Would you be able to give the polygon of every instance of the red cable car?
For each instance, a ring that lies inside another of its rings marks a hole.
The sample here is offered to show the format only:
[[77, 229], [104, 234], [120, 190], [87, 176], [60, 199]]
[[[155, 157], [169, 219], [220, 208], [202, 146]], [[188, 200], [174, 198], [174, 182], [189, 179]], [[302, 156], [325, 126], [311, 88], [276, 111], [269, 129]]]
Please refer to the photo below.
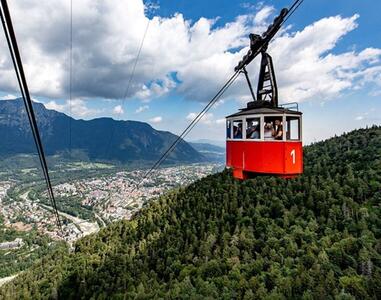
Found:
[[279, 107], [275, 108], [252, 108], [249, 107], [227, 117], [226, 165], [233, 169], [233, 177], [240, 179], [247, 179], [257, 175], [275, 175], [285, 178], [292, 178], [303, 172], [303, 156], [301, 134], [301, 129], [302, 113], [298, 111]]
[[[247, 108], [242, 109], [237, 113], [227, 116], [226, 165], [233, 169], [233, 177], [240, 179], [246, 179], [260, 175], [273, 175], [285, 178], [293, 178], [303, 172], [302, 125], [302, 114], [299, 110], [297, 103], [290, 103], [293, 109], [286, 105], [278, 105], [278, 93], [274, 69], [271, 56], [266, 52], [268, 44], [271, 39], [279, 29], [288, 10], [282, 10], [274, 22], [262, 36], [254, 34], [250, 34], [250, 49], [234, 70], [245, 75], [253, 100], [247, 104]], [[247, 71], [245, 67], [260, 53], [262, 56], [256, 97], [255, 97]]]

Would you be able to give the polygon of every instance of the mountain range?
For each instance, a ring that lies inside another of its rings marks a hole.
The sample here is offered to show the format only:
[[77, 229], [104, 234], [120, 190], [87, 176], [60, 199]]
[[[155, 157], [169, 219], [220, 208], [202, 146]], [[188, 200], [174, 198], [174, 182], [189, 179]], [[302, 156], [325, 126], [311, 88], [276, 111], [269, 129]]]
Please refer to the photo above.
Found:
[[[46, 155], [53, 155], [57, 154], [70, 155], [80, 159], [99, 161], [109, 161], [126, 163], [144, 161], [154, 161], [159, 158], [177, 137], [177, 136], [169, 132], [156, 130], [146, 123], [135, 121], [117, 121], [111, 118], [99, 118], [91, 120], [77, 120], [57, 111], [46, 109], [43, 104], [34, 102], [33, 105]], [[22, 153], [36, 153], [36, 150], [22, 99], [0, 100], [0, 133], [1, 139], [0, 156], [9, 156]], [[196, 150], [183, 139], [168, 158], [166, 162], [175, 163], [184, 163], [203, 162], [208, 160], [204, 155]]]
[[208, 161], [221, 162], [225, 162], [225, 152], [226, 152], [225, 148], [214, 144], [203, 142], [189, 142], [190, 145], [205, 157]]

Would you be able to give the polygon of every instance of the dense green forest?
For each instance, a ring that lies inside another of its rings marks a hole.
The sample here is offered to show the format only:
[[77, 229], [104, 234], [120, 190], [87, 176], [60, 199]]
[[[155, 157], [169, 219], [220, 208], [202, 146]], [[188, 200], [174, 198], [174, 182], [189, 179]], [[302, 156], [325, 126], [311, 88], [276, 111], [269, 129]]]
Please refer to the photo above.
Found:
[[103, 229], [97, 234], [79, 240], [70, 254], [64, 247], [45, 257], [29, 270], [1, 289], [0, 298], [11, 299], [56, 299], [119, 299], [134, 298], [141, 299], [164, 298], [189, 299], [285, 299], [381, 299], [381, 127], [365, 128], [305, 147], [305, 174], [293, 180], [285, 180], [273, 177], [260, 177], [242, 182], [233, 179], [230, 172], [226, 171], [200, 180], [189, 186], [167, 194], [148, 204], [130, 221], [117, 222]]

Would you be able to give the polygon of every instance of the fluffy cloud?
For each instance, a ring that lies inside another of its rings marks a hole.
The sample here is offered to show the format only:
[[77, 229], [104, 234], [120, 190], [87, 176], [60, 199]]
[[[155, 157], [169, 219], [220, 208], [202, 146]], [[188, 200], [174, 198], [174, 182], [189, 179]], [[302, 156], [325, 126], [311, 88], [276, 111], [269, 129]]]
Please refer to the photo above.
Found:
[[50, 101], [44, 104], [44, 106], [48, 109], [49, 109], [61, 112], [66, 112], [66, 110], [68, 106], [64, 104], [59, 104], [55, 101], [51, 100], [53, 101]]
[[161, 116], [157, 116], [155, 117], [154, 117], [150, 119], [149, 120], [150, 123], [155, 123], [153, 124], [161, 123], [163, 119], [162, 118]]
[[17, 98], [21, 96], [16, 96], [12, 94], [6, 94], [8, 95], [0, 96], [1, 101], [2, 100], [12, 100]]
[[[60, 104], [53, 100], [50, 101], [44, 104], [46, 108], [54, 110], [59, 111], [76, 118], [86, 118], [93, 117], [101, 113], [102, 111], [98, 109], [95, 109], [89, 108], [85, 100], [79, 99], [74, 99], [70, 101], [67, 100], [64, 104]], [[114, 112], [115, 114], [115, 110], [114, 108]]]
[[[274, 8], [267, 6], [261, 6], [247, 15], [239, 16], [232, 22], [220, 27], [215, 27], [215, 20], [201, 18], [193, 23], [179, 14], [166, 18], [156, 16], [148, 19], [145, 14], [145, 8], [142, 0], [122, 0], [108, 1], [81, 0], [74, 2], [73, 27], [73, 96], [81, 99], [135, 97], [145, 101], [174, 91], [191, 100], [207, 101], [225, 81], [237, 63], [246, 52], [249, 32], [262, 32], [274, 14]], [[303, 101], [313, 99], [332, 99], [346, 90], [362, 88], [367, 82], [376, 85], [374, 93], [381, 89], [381, 49], [370, 48], [359, 51], [337, 53], [332, 51], [340, 39], [358, 26], [358, 15], [346, 18], [339, 16], [324, 18], [297, 32], [283, 31], [268, 48], [273, 57], [278, 77], [281, 101]], [[67, 98], [69, 86], [69, 70], [70, 10], [68, 1], [61, 0], [53, 1], [20, 0], [11, 2], [10, 6], [30, 88], [34, 96]], [[0, 90], [11, 94], [19, 91], [4, 38], [1, 34], [0, 39]], [[231, 88], [224, 97], [247, 101], [249, 93], [244, 81], [241, 77]], [[148, 29], [138, 65], [134, 68], [135, 58], [147, 25]], [[255, 81], [258, 70], [258, 59], [248, 68]], [[129, 84], [130, 75], [134, 69], [135, 76]]]
[[[339, 54], [330, 53], [342, 37], [357, 27], [358, 14], [348, 18], [343, 18], [339, 16], [326, 18], [322, 19], [307, 27], [302, 31], [292, 34], [285, 34], [274, 41], [269, 50], [273, 55], [274, 59], [274, 63], [278, 70], [278, 77], [280, 84], [280, 94], [286, 101], [299, 101], [308, 100], [316, 98], [324, 100], [331, 99], [347, 89], [355, 89], [367, 83], [374, 81], [374, 77], [381, 74], [380, 65], [381, 49], [368, 48], [359, 52], [352, 51]], [[371, 71], [370, 66], [376, 67]]]
[[124, 113], [123, 107], [120, 105], [118, 105], [114, 107], [113, 112], [115, 114], [119, 115]]
[[274, 11], [274, 8], [272, 7], [266, 6], [262, 8], [264, 9], [259, 10], [256, 14], [254, 18], [254, 22], [257, 24], [263, 24]]
[[[225, 119], [218, 119], [216, 120], [213, 113], [205, 113], [201, 119], [200, 119], [199, 123], [206, 125], [223, 124], [225, 123]], [[186, 116], [186, 120], [188, 121], [192, 121], [197, 117], [198, 113], [192, 112]]]
[[136, 114], [138, 114], [144, 111], [149, 109], [149, 106], [148, 105], [145, 105], [141, 106], [137, 109], [135, 111]]

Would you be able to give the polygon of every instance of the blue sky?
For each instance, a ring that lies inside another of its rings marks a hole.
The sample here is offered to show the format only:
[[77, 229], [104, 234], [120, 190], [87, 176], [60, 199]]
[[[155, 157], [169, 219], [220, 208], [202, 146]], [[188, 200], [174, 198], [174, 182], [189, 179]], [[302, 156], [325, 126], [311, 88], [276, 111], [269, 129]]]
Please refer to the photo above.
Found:
[[[141, 13], [142, 5], [141, 0], [119, 0], [114, 2], [118, 8], [102, 5], [88, 9], [91, 5], [89, 0], [74, 2], [74, 35], [73, 39], [74, 79], [74, 99], [68, 103], [68, 26], [67, 1], [60, 1], [62, 14], [51, 20], [51, 28], [40, 31], [38, 36], [31, 32], [34, 26], [23, 21], [27, 10], [24, 0], [18, 0], [11, 9], [14, 15], [19, 42], [33, 96], [38, 101], [45, 103], [48, 107], [72, 114], [76, 118], [88, 119], [104, 116], [148, 122], [157, 129], [180, 133], [186, 126], [193, 114], [198, 112], [228, 76], [234, 65], [245, 51], [244, 46], [250, 42], [246, 38], [249, 32], [257, 30], [259, 34], [281, 9], [290, 5], [290, 1], [198, 1], [176, 1], [164, 0], [151, 2], [153, 8], [145, 16]], [[335, 1], [319, 0], [305, 0], [301, 7], [290, 19], [280, 37], [269, 50], [274, 59], [280, 87], [280, 101], [298, 101], [304, 116], [303, 132], [305, 143], [321, 140], [352, 129], [381, 123], [380, 99], [381, 95], [381, 40], [379, 36], [381, 3], [377, 1], [339, 0]], [[248, 95], [247, 87], [240, 81], [232, 90], [189, 135], [190, 140], [204, 139], [223, 140], [225, 132], [223, 118], [243, 107]], [[131, 93], [126, 99], [122, 98], [147, 21], [151, 19], [141, 56], [132, 84]], [[0, 97], [9, 98], [17, 95], [17, 86], [9, 77], [11, 73], [0, 64]], [[32, 20], [59, 9], [46, 1], [39, 1], [40, 11], [32, 12]], [[254, 82], [258, 71], [255, 61], [249, 70]], [[236, 45], [243, 52], [230, 55], [228, 51]], [[0, 47], [0, 62], [6, 59], [6, 52]], [[296, 82], [297, 74], [306, 82]], [[254, 19], [260, 13], [266, 16], [262, 19]], [[120, 21], [122, 25], [114, 23], [112, 16]], [[286, 52], [288, 47], [296, 50], [291, 53]], [[118, 15], [125, 7], [126, 13]], [[108, 48], [111, 55], [103, 51]], [[96, 47], [104, 42], [101, 49]], [[287, 61], [295, 61], [295, 66]], [[183, 37], [184, 33], [192, 40]], [[321, 47], [318, 52], [312, 49]], [[57, 42], [57, 35], [62, 37]]]

